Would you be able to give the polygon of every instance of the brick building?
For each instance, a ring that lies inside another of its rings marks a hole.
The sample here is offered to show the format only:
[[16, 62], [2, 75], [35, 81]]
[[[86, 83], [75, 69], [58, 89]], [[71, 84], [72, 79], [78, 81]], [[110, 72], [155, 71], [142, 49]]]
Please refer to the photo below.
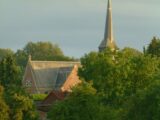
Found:
[[54, 90], [59, 91], [65, 92], [66, 91], [71, 91], [71, 87], [72, 87], [80, 82], [79, 78], [77, 74], [78, 70], [78, 68], [80, 65], [80, 63], [78, 62], [57, 61], [32, 61], [30, 56], [26, 67], [26, 68], [24, 77], [22, 83], [28, 93], [32, 94], [43, 93], [49, 93]]

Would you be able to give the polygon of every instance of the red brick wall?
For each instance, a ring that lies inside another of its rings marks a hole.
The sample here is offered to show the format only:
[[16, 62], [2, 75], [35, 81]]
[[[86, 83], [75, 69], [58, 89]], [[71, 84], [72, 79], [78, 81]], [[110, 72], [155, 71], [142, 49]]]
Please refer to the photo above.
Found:
[[71, 73], [68, 77], [66, 81], [61, 88], [61, 89], [63, 92], [66, 91], [70, 91], [72, 87], [80, 83], [82, 81], [79, 80], [78, 71], [78, 67], [79, 66], [75, 65]]

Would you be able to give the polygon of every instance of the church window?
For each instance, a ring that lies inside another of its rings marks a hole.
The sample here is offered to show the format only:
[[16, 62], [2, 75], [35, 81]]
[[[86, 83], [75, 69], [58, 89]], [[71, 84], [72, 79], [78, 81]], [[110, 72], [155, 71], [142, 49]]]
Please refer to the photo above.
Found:
[[27, 87], [31, 87], [32, 85], [32, 84], [31, 80], [26, 80], [26, 82], [25, 86]]

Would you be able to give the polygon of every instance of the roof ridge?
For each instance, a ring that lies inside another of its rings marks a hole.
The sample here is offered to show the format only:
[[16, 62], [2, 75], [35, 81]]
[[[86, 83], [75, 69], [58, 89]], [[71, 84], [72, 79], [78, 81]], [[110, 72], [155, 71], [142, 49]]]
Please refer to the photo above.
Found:
[[34, 60], [36, 61], [32, 60], [31, 62], [49, 62], [62, 63], [80, 63], [80, 61], [42, 61]]

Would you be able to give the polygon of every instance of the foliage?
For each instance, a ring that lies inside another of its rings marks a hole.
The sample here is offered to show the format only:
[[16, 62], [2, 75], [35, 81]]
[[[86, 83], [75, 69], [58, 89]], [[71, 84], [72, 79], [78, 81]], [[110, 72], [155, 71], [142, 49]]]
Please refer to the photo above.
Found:
[[[0, 79], [1, 85], [3, 85], [5, 90], [4, 93], [4, 99], [6, 103], [9, 107], [9, 112], [8, 112], [10, 120], [33, 120], [37, 119], [37, 115], [34, 107], [33, 102], [24, 91], [24, 90], [21, 85], [21, 72], [19, 68], [16, 64], [14, 58], [10, 56], [6, 56], [8, 57], [2, 59], [0, 63]], [[4, 103], [3, 106], [5, 107]], [[6, 113], [7, 115], [7, 112]]]
[[[63, 101], [55, 103], [52, 108], [48, 114], [48, 118], [52, 120], [84, 120], [82, 119], [91, 120], [129, 120], [157, 120], [160, 118], [159, 114], [159, 107], [157, 108], [155, 107], [159, 105], [159, 86], [151, 86], [151, 84], [157, 85], [156, 81], [160, 79], [157, 75], [160, 71], [160, 62], [159, 58], [144, 54], [134, 49], [130, 48], [126, 48], [120, 51], [114, 52], [107, 50], [101, 53], [93, 52], [90, 53], [81, 58], [81, 65], [82, 65], [79, 69], [79, 74], [81, 78], [85, 80], [82, 85], [78, 86], [74, 88], [72, 93]], [[145, 106], [147, 107], [145, 112]], [[93, 85], [89, 83], [93, 83]], [[155, 103], [151, 102], [154, 101]]]
[[28, 54], [31, 54], [34, 60], [34, 57], [37, 59], [45, 60], [46, 58], [50, 59], [50, 57], [55, 56], [63, 56], [63, 52], [61, 50], [58, 46], [59, 45], [55, 45], [49, 42], [36, 42], [38, 43], [29, 42], [24, 48], [24, 52]]
[[[48, 118], [51, 120], [159, 120], [160, 104], [160, 58], [159, 60], [160, 52], [160, 40], [154, 37], [144, 54], [135, 49], [129, 48], [125, 48], [122, 50], [114, 52], [108, 50], [99, 53], [95, 52], [90, 53], [81, 58], [81, 65], [82, 65], [79, 69], [79, 74], [80, 78], [85, 80], [78, 86], [74, 87], [72, 93], [69, 94], [63, 101], [59, 101], [53, 104], [48, 114]], [[0, 117], [3, 120], [34, 120], [38, 119], [32, 99], [37, 100], [42, 100], [47, 96], [40, 94], [32, 95], [31, 98], [25, 93], [23, 88], [21, 86], [20, 81], [22, 73], [19, 67], [16, 65], [12, 55], [6, 57], [4, 54], [5, 57], [2, 57], [0, 63], [0, 84], [4, 86], [5, 91], [3, 93], [3, 87], [0, 86]], [[24, 48], [23, 50], [18, 50], [15, 55], [17, 63], [21, 65], [23, 70], [27, 62], [27, 58], [30, 53], [33, 60], [72, 60], [69, 58], [64, 56], [63, 53], [59, 47], [48, 42], [39, 42], [35, 43], [29, 42]], [[2, 53], [0, 49], [0, 58]], [[8, 52], [4, 52], [5, 54]]]
[[[26, 64], [27, 64], [28, 56], [31, 55], [33, 60], [56, 60], [63, 61], [61, 60], [70, 61], [75, 59], [71, 58], [70, 58], [64, 55], [61, 49], [56, 45], [49, 42], [38, 42], [36, 43], [30, 42], [21, 50], [17, 50], [16, 54], [9, 49], [0, 49], [0, 84], [5, 87], [4, 88], [5, 90], [4, 94], [4, 98], [1, 98], [1, 95], [0, 98], [0, 119], [5, 119], [5, 120], [9, 119], [14, 120], [34, 120], [38, 119], [34, 104], [32, 100], [30, 99], [40, 100], [44, 99], [47, 95], [36, 95], [32, 97], [34, 98], [30, 98], [29, 95], [24, 92], [24, 90], [21, 85], [22, 75], [24, 71]], [[1, 115], [5, 112], [4, 116], [2, 118]], [[19, 66], [17, 66], [16, 62], [17, 62]], [[1, 109], [3, 107], [5, 109]]]
[[159, 115], [160, 111], [160, 83], [158, 80], [158, 83], [157, 81], [155, 85], [155, 83], [148, 88], [148, 89], [138, 92], [136, 95], [132, 96], [126, 104], [126, 114], [123, 119], [128, 120], [128, 119], [131, 120], [159, 120], [160, 118], [160, 113]]
[[81, 58], [81, 65], [82, 65], [79, 69], [79, 74], [81, 78], [85, 80], [82, 84], [73, 89], [73, 91], [64, 101], [56, 102], [52, 107], [48, 114], [48, 118], [52, 120], [84, 120], [82, 119], [91, 120], [157, 120], [160, 118], [159, 114], [160, 110], [160, 98], [159, 93], [160, 84], [159, 80], [160, 66], [160, 61], [158, 57], [151, 56], [140, 52], [134, 49], [130, 48], [126, 48], [116, 52], [114, 52], [107, 50], [101, 53], [93, 52], [90, 53]]
[[36, 101], [43, 100], [47, 97], [47, 94], [32, 94], [31, 97], [32, 95], [32, 99]]
[[10, 49], [4, 49], [0, 48], [0, 60], [8, 56], [13, 56], [14, 54], [14, 52]]
[[156, 72], [157, 71], [159, 70], [158, 65], [159, 65], [159, 61], [157, 58], [153, 58], [149, 56], [145, 56], [141, 53], [128, 48], [113, 54], [107, 51], [99, 53], [93, 52], [89, 53], [89, 54], [84, 56], [81, 60], [82, 67], [79, 69], [79, 73], [80, 77], [85, 79], [87, 81], [93, 81], [93, 85], [98, 91], [103, 93], [105, 98], [103, 101], [107, 104], [112, 104], [110, 105], [118, 104], [122, 104], [125, 98], [126, 99], [128, 98], [127, 97], [132, 95], [136, 93], [138, 89], [145, 89], [151, 82], [152, 84], [152, 78]]
[[55, 103], [48, 114], [48, 118], [51, 120], [113, 120], [114, 114], [112, 110], [112, 109], [105, 107], [99, 103], [99, 100], [95, 90], [91, 85], [91, 84], [84, 83], [79, 86], [73, 89], [73, 93], [72, 93], [63, 101]]
[[9, 107], [8, 106], [5, 102], [3, 95], [4, 93], [3, 88], [4, 87], [0, 86], [0, 119], [3, 120], [9, 120]]
[[160, 39], [155, 37], [153, 37], [153, 38], [147, 49], [147, 54], [150, 54], [154, 56], [154, 55], [160, 57]]
[[17, 50], [17, 52], [15, 54], [16, 61], [19, 66], [20, 66], [23, 71], [24, 71], [24, 67], [25, 68], [27, 64], [28, 58], [29, 55], [22, 50]]
[[33, 104], [34, 104], [33, 102], [24, 91], [22, 88], [12, 87], [11, 89], [6, 91], [5, 98], [6, 102], [9, 106], [10, 107], [10, 111], [9, 116], [10, 114], [10, 119], [15, 120], [36, 120], [38, 119], [37, 112], [36, 114], [35, 109]]
[[126, 47], [119, 52], [123, 53], [123, 58], [126, 58], [124, 57], [128, 58], [132, 57], [139, 56], [143, 55], [141, 52], [133, 48]]
[[2, 59], [0, 62], [0, 83], [5, 87], [9, 87], [11, 85], [18, 85], [16, 84], [20, 85], [21, 84], [21, 80], [22, 78], [20, 76], [21, 72], [19, 67], [15, 64], [15, 61], [13, 57], [9, 56], [6, 56], [8, 57]]
[[41, 42], [33, 43], [35, 42], [30, 42], [25, 45], [25, 47], [21, 50], [17, 50], [16, 55], [15, 53], [17, 63], [21, 66], [25, 67], [26, 64], [28, 59], [28, 56], [31, 55], [33, 60], [41, 60], [46, 61], [44, 60], [50, 61], [57, 60], [61, 61], [65, 60], [68, 61], [73, 60], [73, 59], [66, 56], [65, 57], [62, 51], [57, 44], [53, 44], [50, 42]]

